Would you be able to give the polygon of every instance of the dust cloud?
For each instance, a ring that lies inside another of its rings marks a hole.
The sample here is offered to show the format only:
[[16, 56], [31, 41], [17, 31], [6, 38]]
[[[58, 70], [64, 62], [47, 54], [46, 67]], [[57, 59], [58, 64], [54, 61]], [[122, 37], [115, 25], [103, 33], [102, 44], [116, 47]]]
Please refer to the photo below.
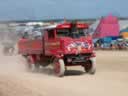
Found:
[[[15, 73], [20, 72], [25, 70], [25, 68], [24, 64], [26, 61], [21, 56], [17, 54], [18, 52], [17, 48], [16, 47], [18, 39], [18, 36], [16, 32], [16, 26], [12, 26], [8, 23], [0, 23], [0, 73], [11, 73], [9, 72], [13, 73], [11, 72]], [[9, 51], [11, 50], [12, 52]], [[14, 56], [11, 56], [12, 55]]]
[[12, 56], [8, 55], [4, 55], [2, 51], [2, 47], [0, 50], [0, 73], [5, 73], [9, 74], [12, 73], [25, 72], [26, 71], [26, 67], [25, 66], [26, 60], [20, 56], [16, 54], [13, 54], [13, 56], [11, 55]]

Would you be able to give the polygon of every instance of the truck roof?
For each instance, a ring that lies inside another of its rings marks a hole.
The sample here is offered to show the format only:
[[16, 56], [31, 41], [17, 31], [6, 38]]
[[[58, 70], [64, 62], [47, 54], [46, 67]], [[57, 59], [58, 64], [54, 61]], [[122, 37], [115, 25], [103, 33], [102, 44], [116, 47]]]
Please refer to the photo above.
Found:
[[[65, 29], [63, 28], [67, 29], [65, 28], [71, 28], [72, 24], [73, 23], [67, 22], [64, 23], [54, 24], [47, 26], [43, 27], [44, 31], [46, 29], [56, 29], [54, 28], [59, 29]], [[76, 27], [79, 28], [87, 28], [85, 29], [89, 28], [89, 25], [85, 23], [76, 23]]]

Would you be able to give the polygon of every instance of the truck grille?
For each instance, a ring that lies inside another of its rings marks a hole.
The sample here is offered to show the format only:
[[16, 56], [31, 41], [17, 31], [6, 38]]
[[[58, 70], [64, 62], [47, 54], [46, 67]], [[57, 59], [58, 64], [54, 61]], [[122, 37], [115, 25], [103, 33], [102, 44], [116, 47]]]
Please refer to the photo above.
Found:
[[[80, 54], [76, 55], [74, 54], [70, 55], [66, 55], [64, 56], [64, 60], [66, 64], [69, 63], [75, 64], [80, 63], [85, 63], [88, 57], [89, 58], [91, 55], [91, 53], [87, 53], [89, 54]], [[72, 62], [68, 62], [68, 59], [72, 60], [70, 61]]]

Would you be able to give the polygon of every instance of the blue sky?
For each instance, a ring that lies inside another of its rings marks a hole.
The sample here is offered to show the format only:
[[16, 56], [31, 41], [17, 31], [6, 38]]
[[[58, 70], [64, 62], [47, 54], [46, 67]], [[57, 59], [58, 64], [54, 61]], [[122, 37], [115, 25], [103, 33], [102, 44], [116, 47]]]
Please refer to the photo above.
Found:
[[107, 15], [107, 14], [111, 13], [115, 15], [127, 17], [128, 15], [128, 11], [127, 13], [128, 7], [128, 0], [0, 0], [0, 20], [14, 20], [31, 19], [51, 19], [62, 18], [66, 17], [67, 18], [95, 18]]

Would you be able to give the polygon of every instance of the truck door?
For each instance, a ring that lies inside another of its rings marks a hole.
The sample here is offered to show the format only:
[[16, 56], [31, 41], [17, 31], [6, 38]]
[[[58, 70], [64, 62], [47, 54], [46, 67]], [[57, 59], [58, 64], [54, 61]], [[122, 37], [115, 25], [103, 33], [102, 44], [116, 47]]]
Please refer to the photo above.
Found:
[[45, 55], [52, 55], [52, 53], [56, 48], [57, 50], [58, 44], [58, 42], [56, 38], [56, 30], [54, 29], [51, 29], [47, 30], [47, 38], [46, 36], [44, 40], [45, 40], [44, 44], [45, 42], [44, 46], [45, 44]]

